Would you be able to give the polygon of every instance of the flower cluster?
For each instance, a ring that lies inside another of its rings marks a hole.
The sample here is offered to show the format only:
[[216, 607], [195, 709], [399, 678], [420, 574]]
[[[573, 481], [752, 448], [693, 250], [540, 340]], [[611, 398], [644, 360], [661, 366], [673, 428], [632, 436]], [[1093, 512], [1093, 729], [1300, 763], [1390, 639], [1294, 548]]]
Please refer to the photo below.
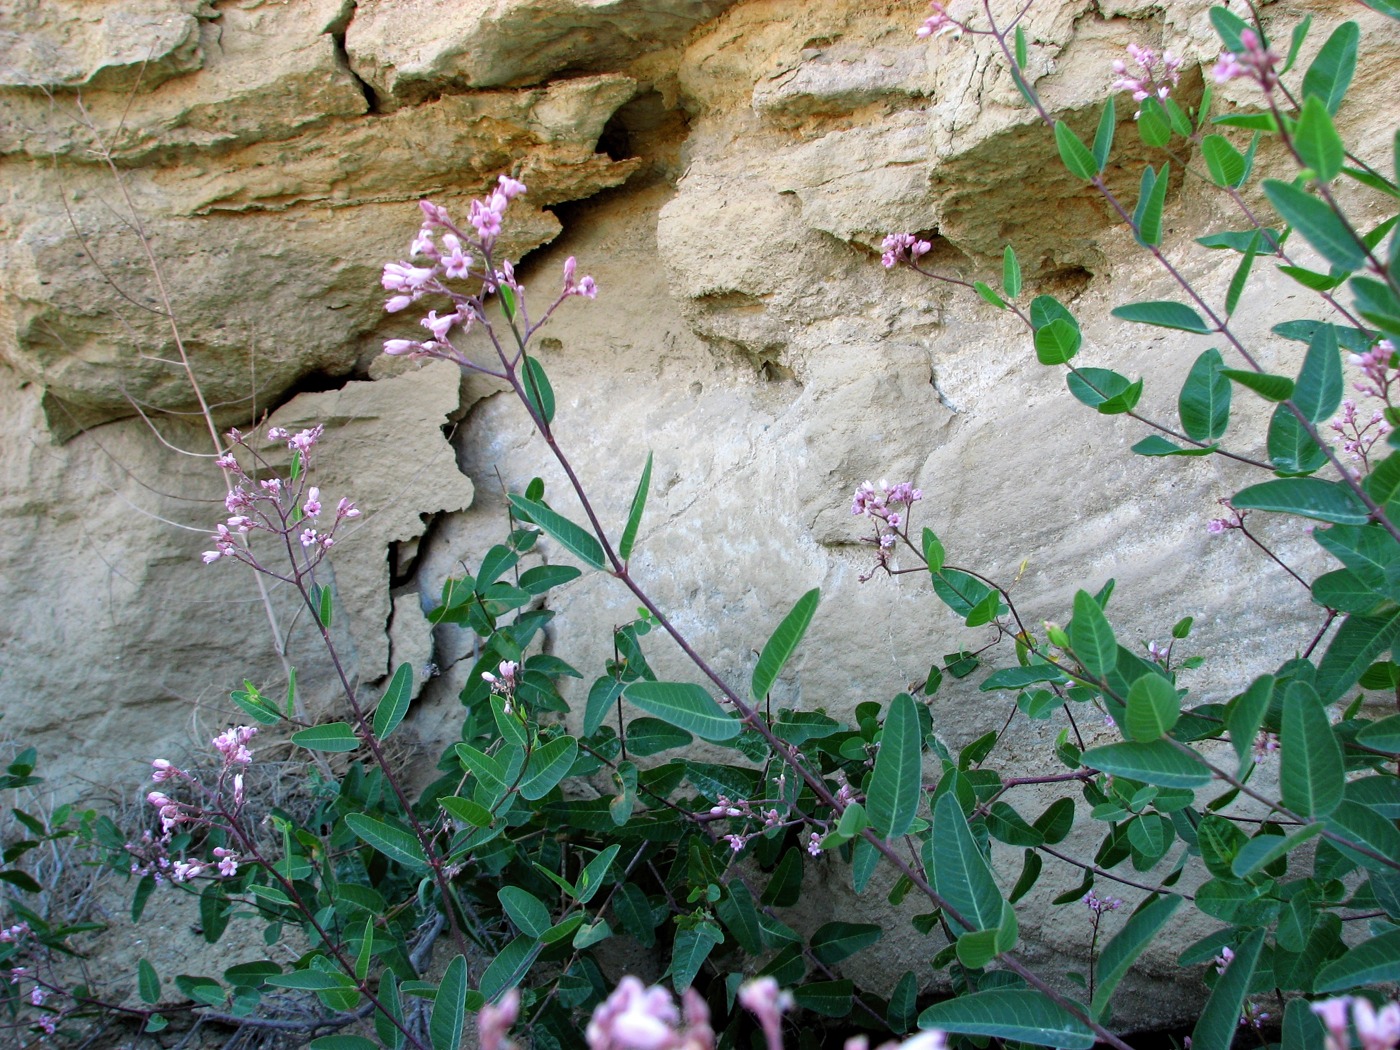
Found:
[[1392, 428], [1385, 420], [1383, 412], [1377, 408], [1364, 422], [1358, 414], [1356, 403], [1349, 398], [1342, 403], [1342, 414], [1329, 424], [1329, 428], [1341, 437], [1343, 451], [1354, 461], [1362, 463], [1364, 467], [1369, 467], [1369, 453], [1376, 442], [1390, 433]]
[[[733, 852], [737, 853], [743, 850], [750, 840], [769, 831], [799, 825], [803, 821], [787, 819], [781, 811], [766, 801], [734, 800], [724, 795], [719, 795], [716, 805], [709, 810], [710, 817], [719, 819], [734, 818], [744, 820], [744, 830], [723, 835], [723, 840], [728, 843]], [[753, 828], [754, 821], [762, 822], [759, 827]], [[814, 833], [813, 837], [819, 841], [820, 837]], [[821, 853], [819, 848], [812, 855]], [[809, 843], [809, 852], [813, 849]]]
[[[224, 847], [214, 847], [211, 860], [170, 857], [173, 836], [182, 829], [228, 827], [236, 821], [246, 801], [243, 770], [252, 762], [253, 755], [247, 744], [259, 730], [247, 725], [230, 728], [212, 739], [211, 746], [221, 755], [221, 766], [212, 789], [205, 787], [194, 773], [182, 769], [165, 759], [153, 759], [151, 779], [163, 788], [147, 793], [147, 802], [159, 811], [162, 833], [158, 838], [147, 830], [140, 839], [126, 842], [126, 851], [132, 858], [131, 873], [140, 876], [150, 875], [158, 882], [168, 881], [182, 883], [216, 870], [221, 877], [236, 875], [241, 858], [237, 851]], [[173, 781], [187, 787], [203, 801], [189, 802], [175, 799], [164, 786]]]
[[1109, 912], [1117, 911], [1122, 907], [1124, 902], [1120, 899], [1109, 896], [1099, 897], [1095, 890], [1091, 889], [1082, 899], [1090, 912], [1096, 916]]
[[913, 504], [923, 499], [922, 491], [905, 482], [890, 486], [883, 478], [878, 487], [867, 481], [858, 486], [853, 499], [851, 514], [870, 518], [874, 524], [874, 535], [863, 540], [876, 546], [878, 554], [876, 567], [859, 578], [861, 582], [868, 581], [881, 567], [889, 572], [893, 551], [899, 538], [907, 536], [909, 512]]
[[1223, 52], [1213, 68], [1213, 77], [1217, 83], [1224, 83], [1237, 78], [1245, 77], [1255, 80], [1267, 92], [1279, 83], [1276, 68], [1279, 58], [1264, 45], [1258, 33], [1252, 29], [1246, 28], [1240, 32], [1240, 39], [1243, 49], [1240, 53]]
[[932, 13], [916, 31], [916, 36], [921, 39], [927, 39], [952, 34], [956, 40], [961, 37], [964, 27], [946, 12], [944, 4], [935, 0], [930, 0], [930, 8]]
[[932, 249], [931, 243], [908, 233], [894, 233], [883, 238], [881, 262], [883, 266], [888, 269], [907, 259], [912, 264]]
[[[425, 219], [409, 248], [414, 261], [399, 260], [385, 265], [381, 280], [382, 288], [395, 294], [385, 304], [386, 312], [401, 312], [428, 294], [445, 296], [452, 302], [452, 310], [430, 310], [419, 322], [432, 336], [425, 340], [396, 338], [385, 341], [383, 351], [391, 356], [440, 357], [471, 367], [451, 341], [453, 329], [468, 330], [478, 321], [485, 322], [484, 303], [488, 296], [508, 289], [515, 306], [510, 309], [524, 311], [524, 290], [515, 278], [513, 263], [506, 259], [497, 264], [491, 259], [510, 202], [528, 190], [523, 182], [502, 173], [494, 189], [484, 197], [469, 202], [468, 223], [471, 233], [456, 225], [446, 208], [426, 200], [419, 203]], [[566, 298], [573, 296], [596, 298], [597, 286], [592, 276], [577, 277], [577, 261], [572, 256], [565, 262], [562, 291], [545, 316]], [[452, 288], [445, 281], [480, 280], [480, 291], [473, 296]]]
[[1363, 380], [1355, 384], [1355, 389], [1363, 395], [1374, 397], [1388, 404], [1390, 400], [1389, 389], [1396, 378], [1395, 361], [1396, 349], [1391, 340], [1381, 339], [1365, 354], [1349, 354], [1349, 363], [1362, 369]]
[[[1113, 91], [1130, 91], [1135, 101], [1140, 103], [1150, 97], [1163, 101], [1168, 98], [1172, 90], [1179, 82], [1183, 60], [1168, 50], [1160, 54], [1151, 49], [1131, 42], [1126, 48], [1137, 69], [1132, 69], [1122, 59], [1114, 60], [1112, 68], [1117, 77], [1112, 86]], [[1134, 119], [1141, 115], [1139, 110]]]
[[[217, 458], [216, 464], [236, 480], [225, 496], [226, 522], [219, 524], [213, 537], [214, 549], [203, 552], [202, 559], [208, 565], [229, 557], [264, 571], [250, 551], [247, 539], [257, 530], [292, 539], [306, 552], [309, 570], [336, 544], [335, 532], [343, 522], [359, 517], [361, 513], [350, 500], [342, 498], [336, 506], [333, 522], [322, 523], [323, 504], [320, 488], [305, 484], [312, 451], [324, 433], [323, 424], [293, 433], [282, 427], [271, 427], [266, 434], [268, 442], [284, 443], [293, 452], [296, 465], [291, 477], [284, 478], [274, 474], [258, 478], [248, 473], [232, 450]], [[232, 446], [243, 448], [259, 468], [267, 468], [267, 461], [250, 447], [246, 436], [234, 428], [227, 435]]]
[[1321, 1019], [1327, 1031], [1326, 1050], [1349, 1050], [1350, 1044], [1347, 1021], [1348, 1009], [1362, 1050], [1394, 1050], [1400, 1042], [1400, 1002], [1391, 1001], [1378, 1011], [1368, 999], [1358, 996], [1344, 996], [1310, 1003], [1312, 1009]]

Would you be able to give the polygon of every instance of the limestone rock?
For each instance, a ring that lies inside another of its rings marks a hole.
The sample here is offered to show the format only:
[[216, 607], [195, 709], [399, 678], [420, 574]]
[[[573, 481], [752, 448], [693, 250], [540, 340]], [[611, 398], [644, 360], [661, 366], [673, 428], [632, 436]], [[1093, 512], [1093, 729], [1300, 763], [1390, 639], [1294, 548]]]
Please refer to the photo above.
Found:
[[201, 67], [201, 21], [215, 17], [206, 0], [156, 0], [136, 8], [119, 2], [74, 2], [70, 0], [14, 0], [0, 10], [0, 88], [129, 90], [138, 81], [152, 87], [170, 78]]
[[346, 44], [353, 69], [391, 105], [412, 104], [448, 91], [536, 83], [562, 71], [596, 71], [624, 65], [640, 53], [680, 41], [685, 35], [730, 5], [735, 0], [675, 0], [662, 4], [623, 0], [362, 0], [347, 33]]

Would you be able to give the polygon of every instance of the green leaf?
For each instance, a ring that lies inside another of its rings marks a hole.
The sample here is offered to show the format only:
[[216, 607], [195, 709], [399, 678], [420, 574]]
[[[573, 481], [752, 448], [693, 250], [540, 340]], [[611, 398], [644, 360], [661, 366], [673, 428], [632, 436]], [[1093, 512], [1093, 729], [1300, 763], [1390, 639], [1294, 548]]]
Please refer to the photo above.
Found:
[[636, 757], [647, 757], [668, 750], [689, 746], [695, 740], [691, 734], [659, 719], [643, 717], [628, 723], [626, 731], [626, 747], [629, 754]]
[[945, 553], [944, 547], [932, 529], [925, 527], [922, 531], [921, 542], [924, 559], [931, 573], [936, 577], [943, 568]]
[[1347, 617], [1333, 638], [1318, 666], [1316, 687], [1324, 703], [1336, 702], [1355, 683], [1363, 672], [1384, 652], [1391, 647], [1400, 631], [1400, 609], [1378, 616], [1365, 616], [1354, 614]]
[[1216, 441], [1223, 437], [1228, 427], [1232, 389], [1229, 379], [1222, 374], [1223, 360], [1218, 348], [1209, 348], [1197, 358], [1190, 371], [1180, 393], [1178, 407], [1183, 430], [1193, 440], [1207, 442]]
[[1023, 26], [1017, 25], [1014, 35], [1014, 48], [1015, 66], [1023, 72], [1027, 65], [1028, 59], [1027, 43]]
[[1303, 826], [1301, 830], [1289, 836], [1258, 834], [1243, 845], [1231, 862], [1231, 871], [1236, 877], [1247, 878], [1300, 845], [1313, 838], [1324, 830], [1324, 825], [1319, 822]]
[[648, 456], [631, 505], [627, 521], [618, 546], [619, 557], [625, 562], [630, 558], [647, 500], [653, 463], [652, 453], [648, 451]]
[[1034, 344], [1039, 362], [1046, 366], [1066, 363], [1077, 353], [1082, 341], [1081, 333], [1076, 325], [1061, 318], [1056, 318], [1034, 332]]
[[1227, 710], [1226, 721], [1232, 746], [1236, 752], [1242, 772], [1251, 759], [1254, 743], [1273, 696], [1275, 681], [1272, 675], [1262, 675], [1254, 680], [1244, 692], [1233, 698]]
[[1124, 926], [1105, 946], [1098, 960], [1096, 971], [1097, 985], [1091, 1006], [1094, 1017], [1101, 1020], [1118, 985], [1137, 959], [1182, 903], [1183, 898], [1176, 895], [1159, 896], [1154, 894], [1150, 896], [1137, 908]]
[[[1364, 866], [1375, 871], [1392, 871], [1387, 861], [1400, 856], [1400, 834], [1393, 820], [1377, 811], [1382, 808], [1393, 810], [1396, 797], [1392, 792], [1383, 803], [1364, 804], [1345, 798], [1326, 819], [1328, 831], [1342, 840], [1330, 838], [1329, 842]], [[1361, 851], [1368, 850], [1371, 855]]]
[[1029, 989], [1002, 988], [959, 996], [930, 1006], [919, 1015], [918, 1024], [921, 1029], [936, 1029], [950, 1033], [990, 1037], [1070, 1050], [1089, 1050], [1095, 1045], [1095, 1035], [1090, 1028], [1041, 992]]
[[375, 737], [381, 741], [385, 740], [402, 721], [409, 707], [414, 680], [413, 666], [406, 662], [399, 665], [389, 685], [374, 712], [373, 729]]
[[1234, 958], [1217, 981], [1192, 1033], [1192, 1050], [1230, 1050], [1237, 1029], [1242, 1007], [1251, 983], [1266, 933], [1265, 929], [1260, 928], [1253, 931], [1235, 951]]
[[348, 723], [341, 721], [315, 726], [292, 734], [290, 742], [309, 750], [332, 752], [346, 752], [355, 750], [361, 746], [361, 742], [354, 730]]
[[498, 1001], [500, 996], [520, 983], [528, 973], [542, 949], [541, 943], [535, 939], [522, 934], [514, 938], [497, 955], [482, 975], [478, 990], [488, 1001]]
[[547, 906], [527, 890], [514, 886], [504, 886], [497, 891], [497, 895], [508, 917], [520, 932], [534, 938], [541, 938], [551, 927], [551, 917]]
[[999, 309], [1005, 309], [1007, 304], [987, 283], [979, 280], [973, 282], [974, 291], [986, 301]]
[[1095, 157], [1062, 119], [1054, 124], [1054, 135], [1060, 156], [1067, 169], [1078, 178], [1091, 181], [1098, 173], [1099, 169]]
[[637, 681], [626, 686], [622, 694], [632, 703], [643, 710], [705, 740], [719, 742], [734, 738], [743, 730], [743, 723], [724, 711], [705, 690], [695, 684], [683, 683]]
[[1288, 405], [1279, 404], [1272, 414], [1267, 436], [1267, 446], [1271, 464], [1278, 473], [1299, 474], [1309, 474], [1321, 468], [1327, 462], [1325, 453], [1312, 438]]
[[1180, 715], [1180, 703], [1174, 686], [1165, 678], [1150, 672], [1140, 677], [1131, 684], [1127, 697], [1124, 733], [1130, 740], [1145, 743], [1160, 740], [1176, 723]]
[[1311, 341], [1291, 399], [1308, 420], [1316, 424], [1324, 423], [1332, 417], [1341, 403], [1345, 389], [1339, 348], [1334, 327], [1320, 326]]
[[494, 819], [490, 810], [476, 801], [463, 797], [446, 796], [438, 799], [439, 806], [456, 820], [475, 827], [486, 827], [491, 825]]
[[532, 751], [519, 786], [519, 794], [526, 800], [537, 801], [553, 790], [573, 766], [578, 754], [578, 742], [574, 737], [565, 735], [552, 740]]
[[1194, 333], [1206, 334], [1213, 331], [1192, 308], [1183, 304], [1170, 301], [1150, 301], [1119, 306], [1113, 309], [1110, 314], [1123, 320]]
[[1111, 149], [1116, 125], [1116, 108], [1114, 96], [1109, 94], [1097, 128], [1092, 148], [1092, 154], [1095, 164], [1096, 172], [1100, 173], [1105, 169]]
[[587, 904], [603, 885], [609, 870], [621, 847], [620, 844], [613, 844], [600, 852], [586, 865], [579, 875], [574, 894], [575, 900], [581, 904]]
[[1263, 183], [1264, 192], [1281, 216], [1292, 226], [1331, 264], [1347, 271], [1359, 269], [1365, 263], [1365, 250], [1360, 240], [1326, 202], [1286, 182], [1266, 179]]
[[1150, 742], [1130, 741], [1102, 746], [1088, 750], [1081, 757], [1082, 765], [1108, 773], [1165, 787], [1195, 788], [1210, 783], [1213, 774], [1201, 759], [1188, 750], [1180, 750], [1168, 740], [1157, 740]]
[[1212, 181], [1216, 186], [1238, 188], [1245, 178], [1246, 172], [1245, 157], [1224, 136], [1217, 134], [1206, 135], [1201, 144], [1201, 152]]
[[138, 963], [138, 987], [141, 1000], [150, 1005], [156, 1005], [161, 999], [161, 981], [153, 965], [146, 958], [141, 958]]
[[466, 1018], [466, 959], [459, 954], [448, 964], [433, 1000], [433, 1015], [428, 1023], [428, 1039], [433, 1040], [433, 1050], [457, 1050], [462, 1042], [462, 1023]]
[[[1354, 276], [1349, 282], [1356, 299], [1356, 308], [1364, 318], [1383, 330], [1391, 339], [1400, 339], [1400, 298], [1383, 282], [1367, 276]], [[1400, 245], [1400, 238], [1396, 238], [1395, 245]], [[1392, 255], [1399, 249], [1392, 249]]]
[[1010, 244], [1004, 248], [1002, 286], [1007, 298], [1014, 299], [1020, 294], [1022, 287], [1022, 273], [1018, 260]]
[[859, 951], [876, 943], [883, 937], [884, 930], [882, 926], [875, 924], [851, 923], [835, 921], [824, 924], [811, 935], [810, 946], [816, 959], [828, 966], [838, 963]]
[[1099, 604], [1088, 592], [1081, 589], [1075, 595], [1073, 603], [1073, 618], [1069, 627], [1069, 637], [1074, 655], [1091, 677], [1102, 680], [1117, 666], [1118, 646], [1111, 627]]
[[784, 618], [765, 644], [753, 672], [751, 680], [751, 692], [754, 699], [761, 702], [767, 697], [787, 661], [796, 649], [809, 626], [818, 605], [820, 594], [819, 588], [813, 588], [801, 597]]
[[1294, 129], [1294, 143], [1304, 164], [1315, 172], [1317, 178], [1323, 181], [1331, 181], [1340, 173], [1345, 157], [1344, 145], [1334, 126], [1324, 101], [1316, 95], [1310, 95], [1305, 100], [1300, 117]]
[[1347, 21], [1336, 28], [1312, 62], [1304, 76], [1302, 90], [1305, 99], [1316, 99], [1322, 103], [1328, 114], [1335, 115], [1353, 78], [1357, 61], [1359, 30], [1358, 23]]
[[555, 397], [550, 383], [543, 367], [538, 360], [528, 355], [524, 356], [521, 383], [526, 401], [535, 414], [547, 425], [552, 422], [555, 412]]
[[866, 808], [873, 830], [884, 840], [904, 836], [912, 825], [922, 794], [921, 728], [916, 704], [908, 693], [901, 693], [891, 701], [867, 794]]
[[1171, 123], [1160, 101], [1152, 96], [1141, 101], [1137, 122], [1139, 137], [1144, 144], [1152, 148], [1160, 148], [1167, 145], [1172, 135]]
[[545, 531], [550, 536], [581, 560], [595, 569], [603, 569], [605, 565], [605, 555], [602, 547], [592, 534], [538, 501], [531, 500], [512, 492], [508, 498], [512, 505]]
[[1343, 485], [1316, 477], [1276, 479], [1247, 487], [1232, 497], [1232, 505], [1240, 509], [1251, 509], [1295, 514], [1303, 517], [1340, 524], [1365, 524], [1369, 519], [1369, 512], [1356, 495]]
[[1131, 411], [1136, 405], [1141, 396], [1143, 385], [1141, 380], [1134, 382], [1121, 374], [1109, 369], [1086, 367], [1071, 370], [1066, 377], [1067, 385], [1072, 395], [1082, 403], [1094, 408], [1102, 414], [1109, 415]]
[[1324, 274], [1296, 266], [1279, 264], [1277, 270], [1310, 290], [1320, 292], [1328, 292], [1338, 287], [1346, 281], [1347, 277], [1345, 273], [1332, 273]]
[[700, 968], [715, 946], [724, 942], [723, 932], [712, 922], [702, 922], [696, 926], [682, 929], [676, 933], [670, 970], [673, 986], [678, 993], [692, 986]]
[[527, 570], [520, 575], [519, 587], [533, 595], [540, 595], [553, 588], [569, 582], [579, 577], [582, 573], [577, 567], [569, 565], [539, 565]]
[[309, 1050], [380, 1050], [379, 1045], [367, 1037], [343, 1034], [316, 1037], [307, 1044]]
[[616, 678], [605, 676], [597, 679], [590, 689], [585, 708], [583, 735], [589, 737], [596, 733], [611, 710], [614, 703], [626, 687], [626, 683]]
[[1225, 303], [1225, 312], [1227, 316], [1233, 315], [1245, 288], [1257, 254], [1252, 250], [1245, 253], [1238, 264], [1227, 291]]
[[1279, 231], [1271, 228], [1263, 228], [1219, 233], [1196, 238], [1196, 243], [1210, 249], [1228, 249], [1242, 254], [1252, 250], [1270, 252], [1270, 244], [1277, 244], [1280, 236]]
[[333, 595], [330, 587], [322, 586], [317, 597], [317, 618], [322, 626], [328, 628], [332, 627], [333, 613]]
[[1136, 455], [1151, 456], [1203, 456], [1211, 454], [1217, 450], [1218, 446], [1214, 444], [1203, 447], [1185, 447], [1176, 445], [1160, 435], [1153, 434], [1134, 444], [1131, 449]]
[[1356, 742], [1368, 748], [1392, 754], [1400, 754], [1400, 715], [1392, 715], [1368, 724], [1356, 734]]
[[794, 1000], [797, 1006], [827, 1017], [843, 1017], [850, 1013], [853, 1000], [853, 982], [848, 979], [810, 982], [799, 986], [793, 990]]
[[417, 871], [426, 872], [430, 866], [417, 839], [410, 833], [361, 813], [347, 813], [344, 818], [345, 823], [357, 837], [391, 860]]
[[1245, 370], [1222, 368], [1220, 374], [1237, 382], [1270, 401], [1281, 402], [1291, 397], [1294, 389], [1294, 383], [1286, 377], [1276, 375]]
[[954, 792], [944, 792], [935, 804], [933, 833], [925, 848], [931, 852], [934, 889], [967, 925], [969, 931], [995, 929], [1001, 924], [1003, 900], [986, 860], [977, 845]]
[[1400, 930], [1393, 930], [1368, 939], [1350, 948], [1339, 958], [1332, 961], [1319, 972], [1313, 991], [1320, 994], [1345, 990], [1362, 986], [1393, 983], [1400, 979]]
[[1160, 246], [1162, 235], [1162, 219], [1165, 197], [1168, 188], [1170, 175], [1170, 163], [1164, 163], [1159, 174], [1149, 165], [1144, 171], [1141, 179], [1139, 198], [1133, 217], [1133, 229], [1135, 240], [1143, 247]]

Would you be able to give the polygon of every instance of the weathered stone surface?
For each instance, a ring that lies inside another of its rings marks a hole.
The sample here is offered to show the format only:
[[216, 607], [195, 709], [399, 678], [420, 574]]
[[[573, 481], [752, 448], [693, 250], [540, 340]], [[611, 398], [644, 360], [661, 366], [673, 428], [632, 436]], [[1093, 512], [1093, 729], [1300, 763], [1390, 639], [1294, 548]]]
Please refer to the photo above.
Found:
[[640, 53], [680, 41], [692, 30], [732, 4], [735, 0], [676, 0], [660, 5], [639, 0], [525, 0], [511, 3], [498, 0], [362, 0], [345, 38], [352, 68], [392, 105], [415, 103], [448, 91], [534, 83], [564, 71], [597, 71], [625, 65]]
[[66, 0], [13, 0], [0, 10], [0, 87], [53, 89], [72, 88], [126, 90], [140, 80], [150, 87], [172, 77], [198, 69], [201, 63], [200, 21], [214, 16], [205, 0], [162, 0], [142, 4], [138, 10], [119, 2], [97, 3]]
[[[325, 120], [362, 114], [369, 108], [363, 89], [346, 65], [337, 41], [351, 5], [345, 0], [246, 0], [205, 12], [199, 24], [198, 74], [148, 79], [138, 65], [123, 83], [93, 85], [101, 91], [56, 91], [52, 100], [29, 90], [0, 90], [0, 154], [20, 151], [45, 160], [55, 155], [91, 163], [96, 139], [124, 163], [151, 162], [156, 154], [224, 148], [249, 142], [282, 139]], [[108, 14], [131, 5], [101, 4]], [[158, 35], [151, 36], [146, 46], [158, 43]]]

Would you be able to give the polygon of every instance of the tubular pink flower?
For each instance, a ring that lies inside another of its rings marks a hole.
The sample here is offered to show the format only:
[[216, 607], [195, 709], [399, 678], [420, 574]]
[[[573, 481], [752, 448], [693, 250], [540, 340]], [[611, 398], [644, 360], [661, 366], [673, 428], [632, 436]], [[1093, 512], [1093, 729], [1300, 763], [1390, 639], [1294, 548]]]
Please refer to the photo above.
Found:
[[337, 519], [351, 519], [359, 517], [361, 513], [348, 498], [342, 498], [337, 505]]
[[385, 311], [391, 313], [399, 312], [409, 307], [415, 301], [416, 297], [411, 295], [397, 295], [389, 299], [385, 304]]
[[437, 271], [436, 267], [416, 267], [404, 262], [392, 262], [385, 265], [381, 279], [382, 286], [385, 290], [406, 293], [416, 292], [433, 279]]
[[527, 192], [527, 188], [524, 183], [502, 173], [498, 178], [498, 192], [508, 201]]
[[172, 763], [163, 759], [152, 760], [152, 781], [161, 782], [178, 776], [181, 772]]
[[518, 1018], [520, 1003], [520, 994], [518, 988], [512, 988], [503, 995], [499, 1004], [488, 1003], [482, 1007], [477, 1020], [478, 1038], [480, 1050], [504, 1050], [508, 1044], [505, 1037]]
[[383, 350], [386, 355], [395, 356], [404, 356], [422, 352], [423, 346], [422, 342], [405, 339], [391, 339], [384, 342]]
[[740, 986], [737, 1000], [755, 1016], [763, 1030], [769, 1048], [782, 1047], [782, 1014], [794, 1006], [793, 994], [781, 990], [775, 978], [768, 976], [754, 979]]

